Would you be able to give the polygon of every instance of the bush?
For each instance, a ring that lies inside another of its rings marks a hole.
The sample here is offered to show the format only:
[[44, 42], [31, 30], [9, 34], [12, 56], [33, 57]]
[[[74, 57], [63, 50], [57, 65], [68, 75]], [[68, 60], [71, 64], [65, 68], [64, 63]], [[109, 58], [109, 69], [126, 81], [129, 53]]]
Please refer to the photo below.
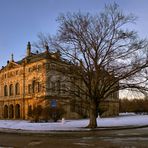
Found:
[[31, 119], [31, 120], [35, 122], [39, 122], [41, 120], [45, 120], [43, 121], [48, 122], [48, 120], [52, 119], [55, 123], [56, 122], [61, 118], [63, 117], [61, 116], [65, 113], [64, 109], [58, 107], [52, 108], [48, 107], [42, 108], [41, 105], [37, 105], [39, 106], [32, 108], [34, 109], [29, 108], [28, 111], [28, 115]]
[[49, 108], [49, 115], [51, 119], [55, 122], [57, 122], [62, 116], [65, 112], [63, 108], [56, 107], [54, 108]]
[[42, 111], [42, 115], [40, 116], [42, 116], [42, 120], [46, 121], [44, 122], [48, 122], [48, 121], [50, 118], [50, 111], [49, 107], [45, 107]]
[[31, 117], [32, 121], [37, 122], [39, 122], [41, 114], [43, 110], [41, 106], [42, 105], [39, 105], [37, 106], [32, 109], [30, 108], [28, 111], [28, 116]]

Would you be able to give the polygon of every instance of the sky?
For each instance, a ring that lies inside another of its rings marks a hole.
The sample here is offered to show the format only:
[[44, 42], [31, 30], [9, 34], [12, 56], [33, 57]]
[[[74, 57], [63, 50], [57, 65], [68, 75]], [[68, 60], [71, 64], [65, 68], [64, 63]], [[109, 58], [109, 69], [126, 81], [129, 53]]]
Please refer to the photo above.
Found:
[[28, 41], [33, 42], [37, 41], [37, 36], [40, 32], [47, 33], [54, 35], [56, 32], [58, 24], [57, 25], [56, 19], [60, 13], [83, 11], [81, 12], [99, 13], [103, 9], [104, 5], [109, 3], [116, 2], [125, 13], [131, 13], [135, 14], [138, 18], [137, 23], [132, 26], [131, 25], [132, 29], [137, 30], [140, 36], [148, 38], [148, 0], [0, 0], [0, 67], [5, 66], [8, 60], [10, 60], [12, 52], [14, 55], [14, 60], [17, 61], [24, 57], [26, 53], [26, 46]]

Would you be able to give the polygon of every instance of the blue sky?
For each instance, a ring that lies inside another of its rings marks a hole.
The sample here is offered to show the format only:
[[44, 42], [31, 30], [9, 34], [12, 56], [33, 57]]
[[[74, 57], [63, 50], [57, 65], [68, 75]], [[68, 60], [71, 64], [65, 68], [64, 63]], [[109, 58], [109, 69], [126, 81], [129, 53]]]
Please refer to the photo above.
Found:
[[26, 45], [28, 41], [33, 42], [37, 40], [37, 34], [40, 32], [46, 33], [55, 34], [57, 27], [56, 19], [60, 13], [72, 12], [76, 12], [78, 11], [96, 13], [103, 9], [104, 5], [115, 1], [118, 3], [125, 13], [132, 13], [139, 17], [135, 25], [131, 26], [133, 29], [138, 31], [141, 37], [148, 37], [148, 0], [0, 0], [0, 68], [2, 65], [6, 65], [7, 60], [9, 60], [12, 52], [16, 61], [20, 59], [25, 56], [26, 50]]

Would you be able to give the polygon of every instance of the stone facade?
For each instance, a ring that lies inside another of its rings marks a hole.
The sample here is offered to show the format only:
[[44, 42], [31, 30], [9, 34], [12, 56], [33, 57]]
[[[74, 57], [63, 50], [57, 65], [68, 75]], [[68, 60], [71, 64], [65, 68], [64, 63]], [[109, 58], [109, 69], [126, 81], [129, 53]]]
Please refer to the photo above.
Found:
[[[48, 48], [42, 53], [31, 53], [31, 46], [28, 42], [26, 57], [19, 61], [15, 62], [12, 55], [11, 60], [7, 62], [7, 65], [0, 70], [0, 118], [11, 119], [28, 119], [28, 110], [33, 107], [38, 105], [47, 106], [47, 105], [52, 107], [56, 101], [56, 106], [61, 106], [66, 112], [64, 116], [66, 118], [79, 118], [85, 115], [89, 114], [86, 107], [83, 107], [83, 101], [77, 101], [82, 103], [74, 102], [74, 96], [65, 91], [66, 87], [72, 87], [64, 81], [66, 77], [64, 73], [60, 73], [57, 69], [65, 70], [69, 65], [69, 63], [61, 60], [59, 52], [49, 53]], [[119, 109], [118, 97], [118, 93], [110, 100], [105, 101], [107, 102], [102, 102], [101, 105], [105, 111], [102, 116], [109, 116], [118, 115]]]

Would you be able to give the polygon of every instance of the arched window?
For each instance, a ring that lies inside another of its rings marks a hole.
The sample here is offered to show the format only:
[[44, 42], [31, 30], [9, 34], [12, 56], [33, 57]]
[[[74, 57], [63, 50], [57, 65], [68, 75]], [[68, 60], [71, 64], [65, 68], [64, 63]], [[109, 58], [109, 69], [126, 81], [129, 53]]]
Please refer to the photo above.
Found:
[[8, 88], [6, 84], [4, 87], [4, 96], [8, 96]]
[[10, 96], [14, 95], [13, 94], [13, 86], [14, 85], [10, 84], [9, 89]]
[[15, 88], [15, 94], [18, 95], [20, 94], [20, 87], [19, 83], [16, 83]]

